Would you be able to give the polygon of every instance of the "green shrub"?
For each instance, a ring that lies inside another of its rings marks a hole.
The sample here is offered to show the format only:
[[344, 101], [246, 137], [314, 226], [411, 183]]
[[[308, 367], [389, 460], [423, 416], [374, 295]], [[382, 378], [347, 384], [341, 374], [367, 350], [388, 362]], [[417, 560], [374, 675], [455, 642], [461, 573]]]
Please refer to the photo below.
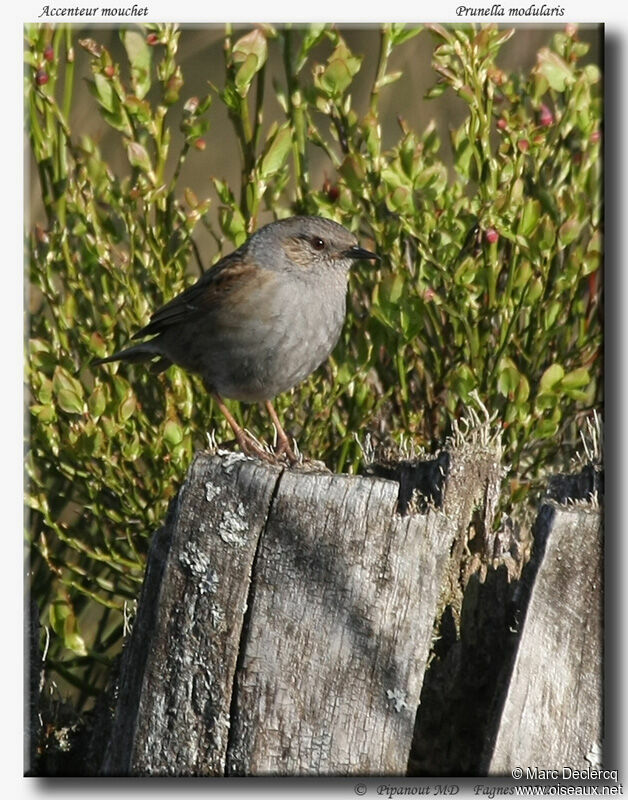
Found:
[[[120, 32], [127, 62], [119, 64], [97, 39], [77, 40], [72, 28], [28, 27], [25, 80], [27, 124], [47, 222], [28, 233], [31, 287], [27, 371], [30, 408], [29, 477], [29, 535], [33, 591], [50, 637], [46, 667], [80, 688], [79, 707], [101, 687], [141, 584], [149, 536], [159, 526], [196, 449], [204, 446], [207, 431], [215, 430], [218, 441], [232, 436], [198, 379], [175, 367], [156, 377], [141, 366], [90, 367], [90, 361], [124, 345], [155, 309], [193, 281], [187, 266], [199, 262], [191, 234], [201, 223], [217, 244], [216, 260], [246, 238], [265, 211], [281, 218], [298, 212], [334, 217], [384, 257], [377, 269], [363, 265], [351, 278], [348, 322], [331, 362], [276, 404], [302, 451], [338, 470], [357, 470], [362, 454], [355, 435], [371, 430], [394, 440], [404, 435], [427, 447], [440, 443], [475, 392], [502, 428], [514, 499], [520, 498], [576, 438], [578, 419], [600, 401], [601, 83], [598, 67], [580, 63], [587, 49], [572, 28], [555, 34], [528, 74], [506, 74], [495, 62], [512, 29], [383, 26], [367, 113], [358, 115], [349, 92], [366, 59], [350, 51], [338, 29], [319, 25], [297, 30], [261, 26], [236, 39], [226, 28], [224, 84], [204, 97], [187, 99], [177, 53], [180, 31], [169, 24]], [[379, 96], [400, 74], [389, 71], [390, 54], [397, 48], [434, 39], [433, 66], [438, 78], [427, 98], [453, 91], [467, 105], [463, 125], [449, 132], [455, 170], [446, 167], [436, 126], [413, 132], [400, 117], [398, 142], [388, 151], [381, 144]], [[199, 199], [181, 183], [181, 165], [204, 149], [214, 102], [226, 105], [241, 152], [241, 183], [236, 188], [215, 177], [209, 197]], [[115, 174], [94, 140], [70, 130], [75, 46], [90, 53], [93, 107], [118, 135], [129, 159], [128, 175]], [[265, 126], [268, 55], [272, 47], [280, 52], [285, 74], [275, 85], [284, 119]], [[270, 425], [258, 409], [229, 404], [238, 419], [264, 438]], [[328, 180], [314, 187], [309, 166], [315, 147], [326, 155]], [[185, 139], [180, 153], [172, 153], [172, 131], [178, 125]], [[210, 204], [219, 205], [213, 224]]]

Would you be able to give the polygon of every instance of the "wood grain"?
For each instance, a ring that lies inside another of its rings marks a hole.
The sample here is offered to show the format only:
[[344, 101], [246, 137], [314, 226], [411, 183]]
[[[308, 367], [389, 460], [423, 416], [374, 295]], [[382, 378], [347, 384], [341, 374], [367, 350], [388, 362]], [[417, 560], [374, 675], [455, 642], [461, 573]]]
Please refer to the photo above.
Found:
[[590, 769], [598, 763], [601, 751], [603, 643], [602, 630], [602, 542], [600, 513], [594, 509], [545, 506], [541, 511], [546, 540], [545, 549], [532, 590], [490, 764], [491, 774], [509, 774], [514, 767], [534, 767], [560, 770], [564, 767]]

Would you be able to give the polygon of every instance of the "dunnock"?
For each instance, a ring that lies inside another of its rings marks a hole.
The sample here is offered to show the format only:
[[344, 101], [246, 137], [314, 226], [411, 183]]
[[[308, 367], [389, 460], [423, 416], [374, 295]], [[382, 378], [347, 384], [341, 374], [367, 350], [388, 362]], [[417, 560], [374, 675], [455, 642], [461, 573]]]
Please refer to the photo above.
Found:
[[93, 363], [100, 364], [118, 360], [133, 362], [158, 358], [152, 370], [160, 372], [174, 363], [200, 375], [232, 428], [242, 450], [248, 454], [266, 455], [238, 424], [224, 404], [221, 396], [247, 402], [264, 401], [277, 430], [278, 442], [277, 455], [285, 454], [292, 464], [296, 459], [270, 400], [303, 380], [329, 356], [339, 338], [346, 312], [346, 291], [349, 269], [354, 259], [377, 259], [375, 254], [360, 247], [355, 236], [338, 223], [318, 217], [294, 217], [270, 223], [258, 230], [239, 248], [219, 261], [193, 285], [155, 312], [147, 325], [132, 337], [154, 337]]

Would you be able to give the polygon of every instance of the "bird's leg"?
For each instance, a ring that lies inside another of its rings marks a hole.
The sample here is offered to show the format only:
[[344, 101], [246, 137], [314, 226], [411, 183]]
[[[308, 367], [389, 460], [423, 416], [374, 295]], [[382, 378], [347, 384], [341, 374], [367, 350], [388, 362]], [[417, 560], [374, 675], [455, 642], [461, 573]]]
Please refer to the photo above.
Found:
[[266, 461], [272, 460], [269, 454], [262, 449], [257, 444], [238, 423], [225, 404], [220, 396], [214, 390], [212, 393], [219, 409], [232, 429], [238, 443], [243, 453], [250, 455], [254, 454]]
[[285, 454], [291, 464], [296, 464], [298, 460], [292, 449], [289, 438], [285, 432], [281, 424], [277, 414], [270, 400], [265, 401], [265, 406], [274, 425], [277, 431], [278, 446], [276, 452], [277, 456]]

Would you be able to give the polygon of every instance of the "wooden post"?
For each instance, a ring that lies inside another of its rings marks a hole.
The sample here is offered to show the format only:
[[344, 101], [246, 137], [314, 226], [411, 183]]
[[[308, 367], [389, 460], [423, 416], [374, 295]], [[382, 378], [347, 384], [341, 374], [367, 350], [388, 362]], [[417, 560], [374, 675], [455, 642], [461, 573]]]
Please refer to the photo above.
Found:
[[125, 649], [119, 683], [119, 698], [113, 731], [103, 768], [105, 774], [223, 775], [230, 720], [231, 695], [256, 548], [281, 470], [233, 455], [222, 459], [197, 456], [166, 524], [153, 541], [131, 640]]
[[409, 767], [412, 774], [479, 774], [508, 772], [513, 766], [586, 766], [599, 756], [601, 708], [601, 574], [600, 515], [596, 507], [559, 505], [567, 499], [553, 486], [536, 524], [533, 556], [519, 580], [527, 546], [517, 527], [495, 531], [493, 521], [502, 473], [498, 452], [480, 441], [457, 447], [427, 463], [406, 462], [379, 464], [362, 477], [272, 466], [234, 453], [197, 454], [164, 528], [155, 535], [132, 635], [123, 652], [112, 732], [99, 775], [403, 775]]
[[[588, 467], [576, 476], [558, 476], [550, 481], [547, 498], [529, 532], [517, 522], [499, 532], [494, 542], [505, 548], [503, 558], [496, 559], [484, 578], [481, 571], [475, 572], [466, 584], [457, 621], [448, 606], [438, 626], [439, 635], [424, 682], [409, 769], [413, 775], [463, 775], [510, 774], [515, 767], [550, 770], [593, 768], [601, 757], [602, 677], [602, 570], [601, 517], [597, 499], [602, 486], [600, 473]], [[531, 559], [522, 557], [531, 547]]]
[[489, 771], [494, 774], [510, 774], [514, 767], [533, 768], [560, 770], [564, 767], [586, 770], [599, 767], [602, 756], [602, 686], [603, 612], [601, 518], [598, 510], [591, 507], [570, 508], [546, 505], [541, 510], [537, 524], [537, 536], [544, 549], [532, 589], [493, 749]]
[[[279, 469], [235, 454], [197, 455], [165, 530], [158, 535], [152, 551], [136, 623], [121, 666], [119, 704], [103, 772], [120, 775], [405, 774], [424, 670], [432, 644], [433, 628], [452, 544], [460, 523], [432, 507], [402, 517], [398, 512], [399, 484], [385, 479]], [[485, 486], [472, 490], [481, 498]]]

